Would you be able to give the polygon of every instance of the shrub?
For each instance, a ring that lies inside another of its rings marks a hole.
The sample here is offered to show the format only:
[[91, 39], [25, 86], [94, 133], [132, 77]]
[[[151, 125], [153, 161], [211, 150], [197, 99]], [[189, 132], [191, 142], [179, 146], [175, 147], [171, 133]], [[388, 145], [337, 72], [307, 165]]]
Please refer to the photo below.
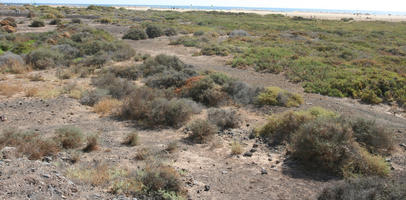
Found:
[[269, 119], [267, 123], [262, 127], [257, 130], [257, 134], [269, 142], [273, 144], [281, 144], [284, 142], [289, 142], [292, 134], [302, 125], [305, 123], [313, 120], [320, 117], [327, 118], [336, 117], [336, 114], [334, 112], [318, 107], [314, 107], [307, 110], [301, 111], [287, 111], [283, 113], [277, 114], [272, 115]]
[[77, 18], [75, 18], [71, 20], [71, 23], [76, 24], [81, 24], [82, 23], [81, 19]]
[[114, 21], [110, 18], [102, 18], [98, 20], [100, 23], [105, 24], [110, 24]]
[[111, 114], [117, 112], [122, 103], [119, 100], [115, 99], [106, 98], [99, 101], [95, 104], [93, 108], [95, 112], [103, 116], [106, 116]]
[[157, 195], [158, 191], [165, 192], [174, 192], [176, 197], [177, 195], [184, 196], [186, 191], [183, 189], [182, 182], [178, 173], [175, 169], [169, 166], [163, 166], [161, 163], [160, 165], [154, 166], [150, 165], [145, 168], [144, 173], [141, 177], [141, 181], [145, 187], [147, 193], [153, 194]]
[[208, 110], [208, 120], [219, 127], [219, 129], [223, 130], [231, 128], [237, 128], [241, 122], [241, 118], [237, 111], [233, 109], [222, 109], [212, 108]]
[[257, 98], [259, 104], [264, 105], [284, 106], [285, 107], [297, 107], [303, 104], [303, 97], [298, 94], [288, 92], [278, 87], [267, 87], [265, 91], [259, 94]]
[[188, 98], [190, 98], [197, 102], [201, 103], [208, 106], [215, 106], [219, 105], [223, 103], [227, 100], [228, 96], [218, 87], [214, 87], [216, 86], [213, 80], [207, 77], [202, 79], [192, 82], [190, 86], [186, 87], [182, 90], [182, 96]]
[[17, 24], [15, 19], [10, 17], [8, 17], [0, 21], [0, 26], [8, 26], [17, 27]]
[[137, 80], [140, 75], [140, 73], [135, 66], [114, 66], [116, 67], [111, 67], [107, 70], [108, 72], [113, 74], [117, 77], [123, 78], [131, 80]]
[[196, 31], [196, 33], [195, 31], [193, 35], [196, 36], [203, 36], [204, 35], [204, 31]]
[[52, 140], [41, 137], [41, 133], [29, 132], [31, 131], [24, 132], [19, 130], [11, 129], [4, 129], [0, 135], [0, 149], [4, 148], [5, 146], [9, 146], [16, 147], [18, 152], [28, 157], [29, 159], [34, 160], [40, 159], [46, 156], [52, 156], [59, 152], [59, 148], [57, 144]]
[[142, 40], [147, 39], [147, 36], [144, 30], [138, 29], [131, 29], [121, 38], [123, 39], [138, 40]]
[[181, 61], [178, 57], [174, 56], [170, 56], [162, 54], [161, 54], [153, 58], [149, 58], [145, 60], [143, 64], [138, 67], [140, 72], [142, 72], [143, 76], [146, 77], [169, 70], [181, 71], [192, 68], [192, 66], [186, 64]]
[[68, 126], [66, 127], [60, 128], [55, 131], [55, 132], [57, 135], [55, 139], [59, 142], [62, 148], [67, 149], [73, 149], [82, 146], [83, 138], [83, 134], [81, 130], [81, 129], [72, 126]]
[[0, 72], [4, 72], [21, 73], [27, 70], [27, 67], [23, 64], [25, 64], [21, 56], [14, 54], [10, 52], [3, 53], [5, 54], [0, 55]]
[[249, 36], [251, 35], [247, 32], [243, 30], [234, 30], [228, 34], [230, 35], [228, 36], [233, 37], [244, 37]]
[[151, 104], [151, 109], [149, 114], [148, 112], [148, 121], [145, 122], [149, 124], [149, 126], [162, 125], [174, 127], [179, 127], [189, 120], [191, 116], [194, 112], [193, 108], [197, 106], [193, 102], [183, 99], [176, 99], [168, 100], [163, 98], [159, 98], [154, 100]]
[[164, 34], [167, 36], [173, 36], [177, 35], [177, 31], [173, 28], [171, 27], [169, 28], [168, 28], [164, 30]]
[[94, 134], [87, 136], [87, 142], [85, 148], [82, 150], [85, 152], [90, 152], [94, 151], [98, 149], [99, 141], [99, 136], [97, 134]]
[[244, 150], [241, 145], [238, 141], [234, 140], [231, 145], [231, 154], [233, 155], [237, 155], [242, 154]]
[[56, 67], [58, 65], [59, 65], [63, 57], [59, 52], [53, 51], [50, 49], [45, 48], [41, 48], [31, 52], [31, 53], [27, 55], [26, 60], [27, 64], [29, 64], [35, 69], [43, 70], [44, 69]]
[[44, 27], [45, 26], [45, 22], [40, 20], [34, 20], [30, 25], [30, 27]]
[[210, 73], [209, 75], [210, 79], [212, 79], [216, 84], [224, 86], [222, 85], [225, 85], [230, 83], [235, 80], [232, 79], [232, 78], [227, 75], [223, 73], [217, 72], [213, 72], [215, 73]]
[[316, 167], [331, 173], [348, 177], [355, 175], [373, 175], [386, 176], [389, 172], [389, 168], [383, 159], [378, 156], [373, 156], [355, 142], [353, 135], [352, 128], [348, 125], [341, 123], [336, 119], [327, 119], [319, 118], [319, 119], [303, 124], [293, 136], [291, 140], [290, 148], [292, 152], [292, 157], [299, 160], [308, 167]]
[[160, 27], [153, 25], [148, 25], [146, 29], [146, 34], [147, 34], [149, 38], [154, 38], [159, 37], [163, 35], [163, 32]]
[[211, 55], [226, 56], [230, 54], [229, 49], [225, 47], [217, 45], [210, 45], [212, 46], [207, 46], [202, 49], [201, 52], [202, 55], [211, 56]]
[[99, 88], [108, 90], [110, 95], [114, 98], [120, 99], [132, 93], [135, 89], [135, 85], [128, 81], [120, 78], [115, 77], [114, 74], [108, 73], [100, 75], [100, 76], [93, 79], [92, 80], [92, 84]]
[[385, 179], [377, 177], [367, 177], [369, 178], [349, 179], [341, 182], [323, 190], [317, 200], [369, 200], [373, 199], [375, 200], [379, 199], [384, 200], [404, 199], [406, 195], [406, 183], [399, 180], [395, 180]]
[[165, 150], [166, 152], [171, 153], [175, 153], [173, 152], [177, 151], [178, 147], [178, 143], [175, 141], [171, 142], [167, 145], [167, 146]]
[[131, 132], [133, 133], [129, 133], [126, 137], [124, 141], [121, 143], [128, 146], [137, 146], [139, 143], [139, 137], [137, 133], [135, 132]]
[[361, 101], [365, 103], [372, 104], [378, 104], [383, 102], [383, 99], [378, 97], [375, 93], [374, 91], [370, 90], [365, 90], [367, 91], [363, 91], [361, 97]]
[[50, 25], [58, 25], [62, 24], [62, 20], [58, 18], [56, 19], [52, 19], [49, 24]]
[[197, 143], [205, 143], [212, 139], [212, 138], [217, 132], [217, 128], [207, 120], [206, 120], [199, 119], [192, 122], [187, 126], [190, 131], [190, 133], [188, 137], [192, 142]]
[[382, 126], [377, 125], [375, 121], [366, 120], [361, 118], [357, 118], [355, 119], [350, 117], [345, 120], [350, 124], [354, 133], [354, 136], [359, 144], [364, 147], [370, 152], [375, 154], [377, 153], [385, 155], [389, 153], [393, 148], [394, 137], [394, 133]]
[[102, 99], [104, 98], [108, 98], [109, 96], [109, 91], [104, 89], [94, 89], [96, 90], [85, 91], [80, 99], [80, 103], [84, 105], [92, 106], [94, 105]]
[[7, 97], [10, 97], [21, 91], [22, 89], [20, 85], [14, 85], [6, 83], [0, 83], [0, 95], [3, 95]]
[[246, 105], [247, 104], [252, 104], [257, 102], [257, 97], [261, 90], [260, 88], [254, 88], [243, 82], [239, 81], [232, 81], [228, 83], [227, 83], [223, 86], [223, 90], [229, 94], [235, 102]]
[[120, 44], [116, 44], [116, 49], [112, 54], [112, 59], [115, 61], [123, 61], [128, 60], [132, 57], [135, 56], [135, 50], [129, 45], [125, 43], [118, 43]]
[[51, 47], [51, 51], [52, 50], [56, 51], [62, 54], [64, 58], [63, 61], [65, 65], [70, 65], [72, 62], [73, 64], [72, 59], [74, 59], [80, 56], [80, 53], [79, 49], [68, 44], [63, 44], [59, 45], [55, 45]]
[[196, 72], [189, 70], [185, 70], [180, 72], [173, 70], [166, 70], [168, 71], [161, 72], [149, 77], [146, 81], [146, 85], [150, 87], [159, 88], [164, 89], [172, 87], [176, 87], [177, 88], [183, 86], [188, 79], [193, 76], [197, 75]]

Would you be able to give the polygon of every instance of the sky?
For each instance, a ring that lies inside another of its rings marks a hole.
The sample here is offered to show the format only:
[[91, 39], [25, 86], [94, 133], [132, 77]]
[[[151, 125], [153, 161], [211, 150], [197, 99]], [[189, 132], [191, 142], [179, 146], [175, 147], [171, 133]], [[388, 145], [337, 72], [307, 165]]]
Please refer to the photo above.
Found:
[[362, 10], [385, 11], [389, 11], [406, 12], [406, 0], [0, 0], [1, 3], [30, 3], [34, 2], [39, 3], [61, 3], [84, 4], [118, 4], [151, 5], [177, 5], [212, 6], [243, 7], [256, 7], [279, 8], [307, 8], [324, 9], [347, 10]]

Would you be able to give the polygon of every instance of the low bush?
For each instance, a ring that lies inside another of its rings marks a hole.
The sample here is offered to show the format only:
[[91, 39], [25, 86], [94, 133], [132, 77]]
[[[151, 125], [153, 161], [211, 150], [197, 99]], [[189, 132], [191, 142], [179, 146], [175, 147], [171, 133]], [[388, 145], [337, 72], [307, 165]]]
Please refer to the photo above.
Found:
[[292, 137], [289, 147], [292, 153], [292, 157], [301, 161], [302, 163], [311, 168], [315, 167], [337, 175], [348, 177], [359, 175], [372, 175], [385, 176], [389, 174], [389, 168], [382, 157], [371, 155], [356, 142], [353, 137], [353, 132], [351, 126], [340, 122], [340, 120], [328, 118], [320, 118], [303, 124]]
[[58, 18], [56, 19], [52, 19], [49, 23], [49, 25], [58, 25], [62, 24], [62, 20]]
[[114, 66], [116, 67], [112, 67], [108, 68], [107, 72], [114, 74], [117, 77], [124, 78], [130, 80], [137, 80], [139, 76], [140, 78], [140, 73], [137, 68], [138, 67], [132, 66]]
[[162, 54], [159, 55], [153, 58], [152, 57], [145, 60], [143, 64], [139, 66], [138, 67], [139, 70], [145, 78], [146, 77], [159, 73], [162, 73], [168, 70], [181, 71], [187, 70], [192, 68], [192, 66], [184, 63], [177, 57], [175, 56], [170, 56]]
[[263, 90], [260, 88], [254, 88], [243, 82], [234, 80], [236, 81], [227, 82], [223, 87], [223, 91], [224, 91], [229, 95], [230, 95], [232, 99], [236, 102], [240, 104], [246, 105], [247, 104], [253, 104], [257, 102], [257, 98], [258, 94]]
[[174, 142], [170, 142], [167, 146], [165, 150], [165, 151], [169, 153], [173, 153], [177, 151], [179, 147], [178, 144], [178, 142], [176, 141], [172, 141]]
[[40, 20], [34, 20], [30, 25], [30, 27], [45, 27], [45, 22]]
[[109, 91], [104, 89], [93, 89], [95, 90], [90, 90], [83, 92], [81, 97], [80, 99], [80, 103], [84, 105], [92, 106], [94, 105], [102, 99], [104, 98], [108, 98], [109, 96]]
[[349, 179], [330, 187], [324, 189], [319, 196], [318, 200], [377, 200], [393, 200], [397, 199], [400, 200], [405, 199], [406, 195], [406, 184], [404, 181], [398, 180], [385, 179], [377, 177], [369, 177], [367, 178]]
[[82, 150], [85, 152], [90, 152], [94, 151], [98, 149], [99, 141], [99, 136], [97, 134], [93, 134], [88, 136], [87, 136], [86, 140], [87, 140], [85, 148]]
[[354, 136], [356, 140], [359, 144], [367, 149], [370, 153], [377, 154], [386, 155], [393, 149], [394, 139], [394, 135], [393, 131], [390, 131], [384, 127], [379, 125], [374, 121], [367, 120], [360, 118], [353, 118], [350, 117], [342, 119], [347, 123], [349, 123], [352, 128]]
[[240, 125], [241, 119], [241, 117], [235, 109], [224, 109], [212, 108], [208, 110], [208, 120], [212, 123], [217, 125], [221, 131], [222, 130], [223, 130], [231, 128], [236, 128]]
[[228, 56], [230, 53], [229, 49], [225, 47], [217, 45], [209, 45], [211, 46], [207, 46], [201, 49], [201, 54], [203, 55], [210, 56], [214, 55], [221, 56]]
[[282, 106], [287, 107], [297, 107], [304, 103], [303, 97], [298, 94], [288, 92], [278, 87], [267, 87], [264, 92], [260, 93], [257, 98], [259, 104], [264, 105]]
[[251, 35], [247, 32], [243, 30], [233, 30], [233, 31], [229, 33], [229, 37], [244, 37], [249, 36]]
[[170, 27], [171, 28], [168, 28], [164, 30], [164, 34], [167, 36], [176, 36], [178, 34], [176, 30], [174, 28]]
[[105, 24], [109, 24], [113, 23], [113, 20], [110, 18], [105, 18], [107, 17], [103, 18], [102, 18], [98, 20], [100, 23]]
[[57, 154], [60, 150], [58, 145], [53, 140], [42, 137], [40, 133], [32, 132], [29, 131], [25, 132], [19, 130], [13, 129], [4, 129], [0, 135], [0, 147], [1, 149], [7, 146], [15, 147], [19, 153], [26, 156], [32, 160], [37, 160], [42, 158], [45, 156], [53, 156]]
[[139, 143], [139, 137], [137, 133], [135, 132], [131, 132], [133, 133], [129, 133], [126, 137], [122, 143], [123, 145], [132, 146], [130, 147], [137, 146]]
[[120, 99], [132, 93], [135, 89], [135, 85], [128, 81], [127, 80], [115, 77], [115, 75], [111, 73], [107, 73], [105, 74], [101, 74], [101, 75], [97, 77], [92, 79], [92, 84], [99, 88], [104, 89], [109, 91], [109, 96], [110, 94], [113, 98]]
[[337, 116], [334, 112], [318, 107], [314, 107], [307, 110], [299, 111], [293, 112], [295, 111], [287, 111], [283, 113], [277, 114], [272, 115], [269, 119], [267, 123], [262, 127], [261, 127], [256, 131], [258, 135], [266, 140], [270, 143], [278, 145], [285, 142], [289, 142], [292, 135], [295, 131], [299, 129], [300, 126], [319, 117], [328, 118], [336, 117]]
[[115, 51], [112, 53], [111, 58], [115, 61], [119, 61], [117, 62], [128, 60], [134, 56], [135, 56], [136, 52], [135, 51], [129, 44], [123, 43], [119, 43], [115, 45]]
[[133, 29], [135, 28], [131, 29], [121, 38], [123, 39], [138, 40], [142, 40], [147, 39], [147, 36], [144, 30], [138, 29]]
[[6, 53], [0, 55], [0, 72], [23, 73], [22, 72], [29, 70], [28, 69], [25, 65], [23, 58], [20, 56], [10, 52], [6, 52]]
[[190, 133], [188, 137], [189, 139], [190, 140], [195, 143], [201, 143], [199, 144], [205, 143], [212, 139], [217, 132], [217, 129], [215, 125], [206, 120], [199, 119], [192, 122], [187, 126], [190, 131]]
[[228, 100], [228, 95], [220, 89], [222, 88], [217, 86], [216, 85], [213, 80], [208, 77], [206, 77], [192, 82], [188, 82], [191, 84], [183, 88], [180, 95], [186, 98], [190, 98], [197, 102], [201, 103], [207, 106], [217, 106], [224, 103]]
[[151, 128], [158, 126], [165, 126], [178, 127], [183, 124], [188, 120], [189, 120], [192, 114], [197, 113], [201, 111], [200, 107], [195, 102], [185, 99], [176, 99], [176, 98], [169, 100], [165, 98], [165, 92], [154, 89], [143, 87], [136, 90], [128, 97], [123, 106], [121, 110], [121, 116], [126, 119], [136, 120], [146, 127]]
[[58, 66], [63, 58], [63, 55], [58, 52], [52, 50], [47, 48], [42, 48], [35, 50], [26, 56], [26, 60], [27, 64], [31, 65], [33, 69], [43, 70], [44, 69], [52, 68]]
[[56, 135], [55, 140], [58, 141], [58, 142], [62, 148], [67, 149], [72, 149], [80, 147], [83, 145], [83, 135], [82, 130], [76, 127], [71, 126], [67, 126], [67, 127], [60, 128], [55, 131]]
[[117, 113], [119, 109], [122, 104], [121, 101], [120, 101], [116, 99], [106, 98], [99, 101], [95, 104], [93, 108], [95, 112], [103, 116], [106, 116], [112, 114]]
[[195, 31], [193, 35], [196, 36], [203, 36], [204, 35], [204, 31], [196, 31], [196, 33]]
[[179, 71], [171, 70], [166, 70], [168, 71], [161, 72], [147, 78], [146, 83], [147, 86], [155, 88], [159, 88], [164, 89], [172, 87], [176, 87], [177, 88], [183, 86], [186, 82], [187, 80], [193, 76], [195, 76], [198, 74], [194, 71], [190, 70]]
[[378, 98], [378, 94], [377, 96], [374, 91], [370, 90], [365, 90], [367, 91], [363, 91], [361, 97], [361, 101], [365, 103], [372, 104], [378, 104], [383, 102], [383, 99], [379, 97]]
[[146, 29], [146, 34], [147, 34], [149, 38], [154, 38], [162, 36], [164, 34], [161, 28], [157, 26], [153, 25], [148, 25]]
[[81, 19], [77, 18], [75, 18], [71, 20], [71, 23], [76, 24], [81, 24], [82, 23]]

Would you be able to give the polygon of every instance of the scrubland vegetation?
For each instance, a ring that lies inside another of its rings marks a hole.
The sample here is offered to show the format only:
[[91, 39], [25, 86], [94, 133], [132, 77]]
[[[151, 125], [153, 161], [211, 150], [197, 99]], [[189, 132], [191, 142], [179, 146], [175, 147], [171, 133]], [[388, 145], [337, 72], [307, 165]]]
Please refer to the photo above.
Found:
[[[85, 8], [77, 8], [37, 6], [24, 6], [29, 12], [31, 28], [57, 25], [57, 30], [40, 33], [12, 33], [5, 30], [0, 33], [0, 74], [21, 74], [32, 71], [54, 70], [55, 75], [62, 86], [46, 88], [23, 88], [16, 84], [0, 83], [0, 96], [11, 97], [23, 91], [26, 97], [54, 98], [64, 95], [86, 106], [91, 106], [90, 113], [107, 120], [130, 122], [130, 126], [144, 131], [179, 130], [185, 133], [183, 144], [201, 146], [214, 142], [225, 133], [233, 135], [233, 129], [242, 130], [244, 124], [256, 142], [250, 152], [256, 152], [258, 144], [262, 142], [269, 144], [267, 150], [280, 147], [287, 159], [297, 162], [305, 169], [325, 172], [330, 176], [344, 178], [343, 182], [331, 188], [327, 188], [320, 194], [319, 199], [367, 199], [372, 196], [376, 199], [397, 199], [404, 196], [405, 184], [390, 180], [391, 167], [385, 159], [396, 149], [394, 131], [374, 121], [345, 115], [319, 107], [303, 109], [305, 103], [302, 95], [274, 86], [263, 88], [253, 86], [222, 73], [213, 71], [198, 71], [175, 56], [162, 55], [152, 56], [141, 54], [129, 45], [126, 40], [140, 40], [169, 37], [172, 45], [181, 45], [200, 48], [200, 56], [227, 56], [229, 67], [252, 68], [263, 73], [283, 73], [290, 81], [301, 84], [307, 92], [339, 97], [351, 97], [369, 104], [388, 103], [404, 107], [406, 103], [406, 72], [404, 68], [406, 55], [406, 29], [403, 23], [395, 24], [387, 22], [357, 22], [350, 19], [339, 21], [328, 21], [269, 15], [263, 16], [252, 14], [213, 12], [132, 11], [110, 7], [92, 6]], [[124, 147], [135, 152], [134, 161], [146, 163], [137, 169], [117, 167], [102, 163], [74, 165], [67, 170], [68, 178], [102, 188], [113, 194], [152, 199], [187, 199], [187, 194], [180, 171], [161, 160], [178, 152], [178, 141], [165, 143], [165, 149], [137, 148], [143, 143], [137, 130], [123, 136], [115, 148]], [[15, 147], [19, 155], [34, 160], [57, 156], [61, 152], [75, 151], [89, 153], [100, 150], [100, 133], [85, 133], [75, 126], [65, 126], [53, 129], [46, 137], [39, 131], [25, 131], [17, 129], [4, 129], [0, 135], [0, 147]], [[85, 16], [93, 16], [94, 22], [109, 25], [131, 26], [120, 41], [106, 31], [88, 26], [81, 20]], [[285, 111], [272, 113], [262, 126], [257, 124], [252, 129], [241, 114], [240, 107], [262, 115], [281, 110]], [[248, 144], [238, 139], [233, 139], [229, 141], [228, 154], [239, 160]], [[89, 80], [85, 87], [62, 81], [75, 78]], [[25, 76], [31, 82], [47, 82], [40, 74]], [[114, 65], [125, 60], [130, 64]], [[67, 15], [75, 15], [69, 19], [62, 19]], [[16, 22], [9, 18], [7, 23]]]

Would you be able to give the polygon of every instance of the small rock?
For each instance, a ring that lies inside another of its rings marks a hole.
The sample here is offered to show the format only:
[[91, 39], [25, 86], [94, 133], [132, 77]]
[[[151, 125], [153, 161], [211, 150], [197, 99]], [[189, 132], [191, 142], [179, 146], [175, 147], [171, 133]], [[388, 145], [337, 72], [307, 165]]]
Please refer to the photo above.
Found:
[[4, 115], [0, 115], [0, 121], [6, 121], [7, 119]]
[[210, 190], [210, 186], [209, 185], [205, 185], [204, 187], [204, 191], [209, 191]]
[[272, 158], [268, 158], [268, 161], [272, 161]]
[[41, 174], [42, 177], [47, 178], [49, 178], [52, 177], [48, 174]]
[[271, 168], [275, 168], [276, 166], [275, 165], [271, 165]]
[[52, 157], [47, 156], [43, 158], [43, 161], [46, 162], [50, 163], [52, 161]]
[[222, 174], [227, 174], [229, 172], [227, 171], [222, 171]]
[[258, 146], [258, 144], [256, 142], [254, 145], [253, 143], [253, 148], [257, 148]]
[[391, 162], [391, 159], [390, 158], [386, 158], [385, 161], [387, 162]]
[[406, 151], [406, 144], [402, 143], [399, 145], [404, 148]]
[[252, 157], [253, 154], [250, 152], [246, 152], [246, 154], [245, 152], [243, 156], [246, 157]]
[[17, 153], [17, 149], [14, 147], [5, 147], [0, 151], [0, 155], [1, 154], [3, 159], [11, 159], [16, 158]]
[[267, 174], [269, 173], [265, 170], [267, 169], [262, 168], [261, 171], [262, 176], [263, 175]]
[[255, 148], [253, 148], [249, 151], [253, 153], [257, 151]]
[[279, 164], [281, 162], [278, 160], [277, 159], [276, 164]]

